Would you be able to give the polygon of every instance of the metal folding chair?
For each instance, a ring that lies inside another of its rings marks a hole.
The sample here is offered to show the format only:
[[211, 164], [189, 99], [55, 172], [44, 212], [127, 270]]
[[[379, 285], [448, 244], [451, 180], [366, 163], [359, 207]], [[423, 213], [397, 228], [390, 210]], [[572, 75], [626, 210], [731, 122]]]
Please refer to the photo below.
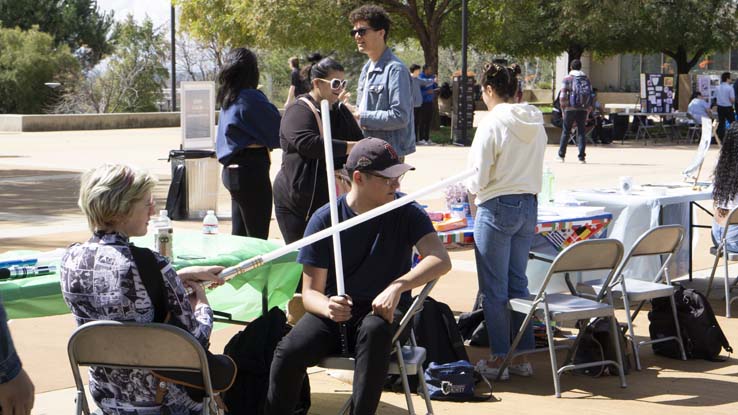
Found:
[[[425, 285], [401, 320], [398, 329], [394, 335], [392, 341], [394, 345], [388, 374], [400, 375], [408, 409], [410, 415], [415, 415], [414, 406], [412, 402], [412, 392], [407, 378], [408, 374], [417, 374], [428, 414], [433, 414], [433, 410], [424, 376], [423, 364], [426, 358], [426, 352], [425, 348], [418, 346], [411, 325], [410, 332], [409, 345], [401, 345], [399, 339], [406, 328], [411, 323], [414, 316], [422, 310], [422, 305], [437, 281], [433, 280]], [[354, 370], [356, 360], [352, 357], [330, 356], [321, 360], [317, 365], [326, 369], [349, 370]], [[339, 411], [339, 415], [347, 413], [353, 397], [349, 397]]]
[[[611, 283], [609, 289], [613, 296], [622, 298], [626, 312], [626, 316], [629, 334], [634, 346], [637, 370], [642, 370], [639, 354], [640, 346], [667, 341], [677, 341], [681, 352], [682, 360], [687, 360], [682, 340], [680, 327], [677, 316], [676, 306], [673, 294], [674, 290], [668, 274], [668, 267], [676, 256], [684, 239], [684, 228], [680, 225], [664, 225], [647, 230], [635, 243], [619, 266]], [[649, 299], [668, 297], [671, 305], [673, 318], [677, 335], [659, 339], [636, 342], [633, 326], [633, 322], [644, 304]], [[623, 272], [632, 258], [651, 256], [666, 255], [661, 267], [654, 278], [648, 281], [632, 277], [626, 278]], [[578, 285], [590, 287], [601, 296], [606, 291], [601, 281], [588, 281]], [[630, 313], [632, 303], [639, 303], [634, 312]], [[597, 297], [598, 302], [603, 297]]]
[[732, 226], [738, 225], [738, 207], [730, 211], [728, 215], [726, 225], [723, 231], [721, 238], [717, 247], [714, 246], [710, 248], [710, 252], [715, 258], [709, 280], [706, 297], [709, 297], [712, 287], [715, 274], [720, 257], [724, 257], [724, 270], [725, 272], [724, 289], [726, 312], [726, 317], [731, 318], [730, 306], [738, 297], [731, 298], [731, 293], [738, 283], [738, 277], [730, 284], [728, 265], [729, 261], [738, 261], [738, 253], [729, 251], [728, 252], [726, 240], [728, 229]]
[[76, 414], [90, 414], [82, 380], [78, 366], [96, 366], [110, 368], [141, 369], [169, 371], [177, 371], [201, 373], [206, 394], [203, 403], [202, 414], [217, 413], [207, 357], [204, 349], [191, 334], [173, 325], [153, 323], [127, 323], [112, 321], [95, 321], [84, 324], [75, 330], [68, 342], [68, 355], [76, 386]]
[[[612, 364], [617, 367], [622, 388], [627, 386], [623, 369], [622, 358], [618, 330], [614, 316], [614, 310], [611, 304], [581, 297], [571, 293], [547, 293], [546, 289], [553, 277], [570, 273], [599, 270], [608, 272], [603, 288], [606, 291], [623, 256], [623, 246], [619, 241], [612, 239], [598, 239], [581, 241], [568, 247], [555, 258], [537, 294], [528, 298], [509, 299], [509, 306], [512, 311], [527, 314], [499, 370], [498, 380], [515, 355], [544, 351], [549, 351], [556, 397], [561, 397], [560, 377], [562, 373], [576, 369]], [[579, 332], [562, 367], [558, 367], [551, 322], [563, 322], [580, 321], [585, 322], [598, 317], [610, 318], [610, 333], [617, 356], [617, 361], [607, 360], [577, 364], [573, 364], [572, 359], [587, 325], [579, 324]], [[522, 337], [525, 328], [531, 321], [535, 313], [542, 314], [545, 322], [548, 348], [538, 349], [516, 353], [515, 351]], [[603, 292], [602, 296], [609, 296], [609, 292]]]

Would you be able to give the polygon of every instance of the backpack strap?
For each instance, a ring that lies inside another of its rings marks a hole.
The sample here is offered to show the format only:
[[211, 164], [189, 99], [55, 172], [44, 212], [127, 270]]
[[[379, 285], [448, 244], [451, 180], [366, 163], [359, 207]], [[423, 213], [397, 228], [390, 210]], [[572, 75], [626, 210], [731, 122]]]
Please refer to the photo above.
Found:
[[725, 350], [729, 353], [734, 352], [728, 341], [723, 331], [716, 318], [716, 316], [706, 296], [704, 296], [704, 305], [712, 321], [712, 324], [717, 328], [720, 339], [721, 344]]
[[321, 138], [324, 136], [323, 130], [322, 121], [317, 109], [313, 103], [307, 98], [307, 97], [303, 96], [299, 98], [299, 100], [306, 103], [306, 104], [310, 109], [313, 113], [317, 123]]
[[167, 309], [166, 305], [167, 301], [166, 292], [163, 279], [155, 257], [152, 251], [148, 249], [136, 247], [131, 244], [130, 248], [134, 261], [138, 269], [139, 275], [151, 300], [154, 311], [154, 322], [159, 323], [164, 323], [167, 316]]

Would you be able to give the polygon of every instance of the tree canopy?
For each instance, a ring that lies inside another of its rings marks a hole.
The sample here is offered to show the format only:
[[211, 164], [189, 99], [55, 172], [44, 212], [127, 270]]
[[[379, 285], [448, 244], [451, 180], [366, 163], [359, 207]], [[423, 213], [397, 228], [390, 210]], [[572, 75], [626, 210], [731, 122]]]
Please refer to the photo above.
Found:
[[112, 51], [112, 47], [109, 41], [109, 34], [114, 22], [112, 12], [108, 13], [100, 11], [95, 0], [0, 0], [0, 26], [11, 28], [16, 27], [27, 30], [36, 25], [39, 31], [50, 34], [57, 44], [67, 44], [72, 52], [76, 53], [81, 63], [87, 67], [92, 67], [106, 55]]
[[74, 73], [79, 71], [78, 63], [66, 45], [57, 46], [50, 35], [40, 32], [35, 26], [28, 30], [0, 28], [0, 87], [0, 113], [42, 113], [53, 104], [55, 92], [44, 84], [50, 82], [66, 82]]

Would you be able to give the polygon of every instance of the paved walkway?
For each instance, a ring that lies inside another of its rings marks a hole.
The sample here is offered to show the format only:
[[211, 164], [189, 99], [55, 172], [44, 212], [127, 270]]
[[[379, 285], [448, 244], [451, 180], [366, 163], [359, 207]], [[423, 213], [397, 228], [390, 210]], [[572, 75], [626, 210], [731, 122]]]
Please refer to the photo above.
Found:
[[[89, 232], [76, 204], [79, 172], [104, 162], [125, 162], [144, 167], [161, 177], [155, 195], [162, 206], [169, 182], [168, 150], [179, 147], [180, 129], [162, 129], [0, 134], [0, 252], [15, 249], [52, 250], [86, 239]], [[509, 414], [593, 412], [602, 414], [668, 412], [688, 414], [699, 408], [708, 413], [734, 414], [738, 409], [734, 396], [738, 366], [734, 359], [724, 363], [696, 361], [684, 362], [655, 357], [648, 348], [643, 353], [644, 371], [628, 375], [629, 389], [620, 389], [615, 378], [590, 378], [582, 376], [565, 376], [563, 381], [564, 399], [554, 399], [550, 371], [545, 354], [535, 357], [536, 375], [530, 379], [516, 379], [495, 386], [500, 402], [474, 404], [434, 403], [435, 413], [464, 414], [494, 412]], [[689, 164], [696, 150], [695, 146], [614, 146], [588, 146], [588, 165], [554, 161], [556, 147], [548, 146], [545, 158], [555, 174], [557, 189], [616, 186], [620, 175], [634, 176], [636, 183], [677, 182], [683, 167]], [[71, 413], [73, 406], [72, 382], [64, 345], [75, 324], [69, 315], [11, 321], [11, 329], [26, 368], [35, 382], [38, 394], [35, 414]], [[403, 180], [403, 190], [412, 191], [434, 183], [459, 171], [464, 165], [468, 148], [434, 146], [420, 148], [406, 160], [418, 168]], [[473, 251], [464, 249], [450, 252], [455, 268], [439, 282], [432, 296], [449, 304], [455, 312], [469, 311], [477, 289]], [[350, 386], [328, 376], [321, 370], [310, 375], [314, 395], [311, 414], [336, 413]], [[403, 414], [404, 400], [401, 394], [384, 393], [379, 413]], [[699, 231], [696, 270], [711, 265], [707, 252], [708, 231]], [[720, 322], [734, 346], [738, 346], [738, 320], [719, 317]], [[212, 340], [214, 350], [220, 350], [237, 328], [226, 328], [215, 333]], [[228, 216], [231, 210], [227, 192], [221, 188], [218, 207], [219, 217]], [[708, 179], [718, 152], [712, 148], [704, 165], [702, 179]], [[638, 336], [648, 336], [648, 323], [644, 312], [636, 321]], [[434, 207], [442, 206], [442, 194], [437, 192], [421, 202]], [[199, 228], [199, 221], [177, 221], [174, 229]], [[273, 151], [272, 177], [278, 170], [282, 152]], [[276, 223], [272, 220], [271, 237], [281, 238]], [[483, 356], [487, 351], [470, 349], [473, 359]], [[221, 220], [221, 232], [230, 230], [229, 220]], [[717, 314], [725, 314], [718, 300], [715, 304]], [[422, 408], [420, 399], [416, 399], [417, 408]]]

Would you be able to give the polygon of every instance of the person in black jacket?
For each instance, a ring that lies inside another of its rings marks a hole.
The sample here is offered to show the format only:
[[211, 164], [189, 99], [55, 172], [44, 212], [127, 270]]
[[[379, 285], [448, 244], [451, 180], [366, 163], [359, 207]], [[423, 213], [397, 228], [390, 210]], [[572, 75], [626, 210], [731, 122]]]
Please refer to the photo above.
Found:
[[222, 171], [222, 181], [232, 198], [232, 234], [263, 239], [268, 239], [269, 227], [272, 211], [272, 186], [269, 175], [271, 162], [269, 151], [279, 146], [279, 131], [280, 115], [278, 110], [258, 88], [259, 72], [257, 58], [253, 52], [245, 48], [237, 48], [230, 54], [228, 62], [219, 73], [218, 78], [220, 86], [217, 98], [218, 103], [221, 107], [216, 138], [216, 154], [219, 161], [224, 167]]
[[286, 109], [280, 125], [280, 144], [283, 151], [281, 168], [274, 181], [274, 194], [275, 214], [281, 232], [286, 243], [290, 243], [302, 238], [310, 216], [320, 207], [329, 201], [324, 152], [322, 125], [320, 121], [320, 101], [327, 100], [331, 105], [330, 115], [334, 160], [334, 168], [338, 170], [342, 168], [355, 141], [363, 139], [363, 133], [349, 110], [343, 103], [346, 83], [343, 66], [331, 58], [324, 58], [310, 68], [309, 77], [311, 88], [310, 92], [301, 96]]

